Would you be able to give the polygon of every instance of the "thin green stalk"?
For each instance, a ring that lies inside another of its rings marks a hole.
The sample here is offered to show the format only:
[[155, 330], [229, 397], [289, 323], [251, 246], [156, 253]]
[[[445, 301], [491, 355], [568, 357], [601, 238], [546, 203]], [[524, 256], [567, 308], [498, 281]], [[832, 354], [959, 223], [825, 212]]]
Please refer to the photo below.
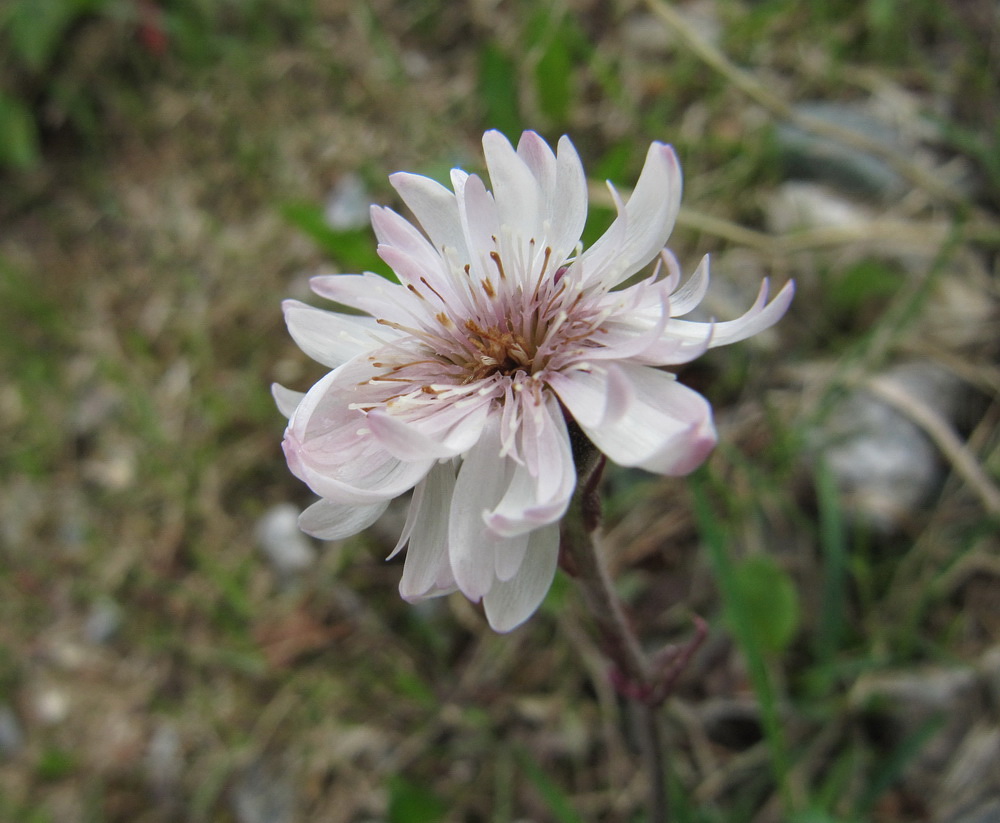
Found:
[[752, 622], [746, 614], [732, 562], [727, 550], [726, 538], [708, 501], [703, 475], [694, 475], [691, 483], [695, 512], [700, 532], [707, 547], [730, 627], [745, 657], [751, 682], [759, 704], [763, 729], [768, 745], [782, 803], [788, 816], [795, 812], [794, 797], [789, 779], [790, 761], [778, 714], [777, 699], [763, 651], [755, 635], [747, 628]]

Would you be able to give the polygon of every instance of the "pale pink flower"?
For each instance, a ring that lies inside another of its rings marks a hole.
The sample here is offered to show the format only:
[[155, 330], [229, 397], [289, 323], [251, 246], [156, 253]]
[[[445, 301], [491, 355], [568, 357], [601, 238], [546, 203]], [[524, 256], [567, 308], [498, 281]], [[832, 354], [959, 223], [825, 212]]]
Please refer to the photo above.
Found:
[[[411, 601], [459, 590], [472, 601], [482, 601], [492, 628], [508, 632], [532, 615], [549, 589], [557, 565], [560, 519], [566, 511], [577, 481], [568, 429], [570, 419], [602, 453], [618, 464], [674, 476], [690, 472], [702, 462], [717, 440], [708, 401], [660, 368], [686, 363], [710, 348], [744, 339], [776, 323], [792, 300], [791, 283], [768, 304], [766, 280], [754, 305], [740, 319], [712, 324], [675, 319], [699, 304], [709, 282], [707, 257], [683, 287], [675, 260], [664, 248], [679, 209], [682, 176], [672, 148], [652, 143], [635, 190], [625, 205], [613, 191], [619, 216], [590, 249], [580, 248], [587, 211], [587, 183], [579, 157], [568, 137], [560, 139], [557, 154], [534, 132], [524, 132], [516, 149], [497, 131], [483, 135], [492, 194], [478, 176], [452, 171], [453, 192], [426, 177], [400, 172], [390, 179], [423, 231], [388, 208], [371, 208], [379, 254], [400, 278], [397, 285], [375, 274], [321, 276], [311, 280], [314, 292], [365, 315], [324, 311], [293, 300], [283, 304], [290, 333], [305, 353], [333, 370], [303, 395], [275, 386], [279, 406], [290, 417], [283, 445], [290, 469], [322, 498], [300, 515], [300, 527], [323, 539], [342, 539], [374, 523], [392, 499], [414, 489], [404, 529], [393, 555], [407, 548], [399, 592]], [[658, 256], [664, 265], [635, 285], [617, 288]]]

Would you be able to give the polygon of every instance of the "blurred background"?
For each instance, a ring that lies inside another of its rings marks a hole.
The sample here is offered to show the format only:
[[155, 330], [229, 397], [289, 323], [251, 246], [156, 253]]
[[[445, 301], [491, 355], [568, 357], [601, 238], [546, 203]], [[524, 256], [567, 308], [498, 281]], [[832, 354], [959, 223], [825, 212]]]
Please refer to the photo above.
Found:
[[600, 181], [633, 184], [651, 139], [673, 143], [685, 170], [684, 210], [671, 244], [688, 272], [711, 251], [714, 276], [705, 314], [732, 318], [749, 306], [761, 277], [797, 280], [797, 300], [778, 327], [741, 345], [714, 351], [680, 374], [716, 405], [722, 443], [703, 470], [683, 481], [612, 469], [606, 478], [606, 544], [621, 591], [649, 648], [687, 640], [697, 613], [712, 629], [664, 711], [677, 822], [1000, 821], [1000, 639], [998, 273], [1000, 230], [1000, 20], [993, 0], [691, 0], [560, 0], [3, 0], [0, 20], [0, 820], [24, 823], [641, 821], [644, 796], [631, 734], [571, 580], [561, 574], [538, 616], [509, 636], [493, 636], [479, 611], [459, 596], [412, 608], [396, 596], [400, 565], [383, 561], [398, 534], [403, 508], [353, 540], [325, 546], [296, 532], [294, 517], [312, 497], [287, 471], [279, 448], [284, 422], [268, 396], [272, 380], [303, 391], [323, 374], [289, 340], [279, 309], [283, 297], [308, 298], [307, 277], [320, 271], [383, 271], [366, 218], [370, 201], [401, 208], [385, 177], [400, 168], [442, 178], [453, 165], [477, 172], [484, 128], [572, 135], [594, 185], [590, 240], [611, 222], [612, 204]]

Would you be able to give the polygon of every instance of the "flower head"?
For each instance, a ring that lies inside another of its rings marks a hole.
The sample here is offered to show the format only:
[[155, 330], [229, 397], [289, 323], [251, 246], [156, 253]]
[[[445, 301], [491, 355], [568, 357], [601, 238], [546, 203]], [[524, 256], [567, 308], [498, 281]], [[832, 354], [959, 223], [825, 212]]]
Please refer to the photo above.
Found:
[[[716, 441], [710, 405], [661, 367], [686, 363], [710, 348], [746, 338], [777, 322], [793, 297], [790, 283], [768, 304], [766, 280], [754, 305], [736, 321], [704, 323], [676, 319], [698, 305], [709, 283], [707, 257], [682, 287], [677, 263], [664, 248], [680, 207], [681, 173], [672, 148], [653, 142], [637, 184], [626, 204], [613, 192], [619, 215], [601, 239], [584, 251], [580, 242], [587, 211], [587, 185], [581, 162], [570, 140], [563, 136], [555, 153], [535, 132], [524, 132], [516, 148], [494, 130], [482, 138], [492, 193], [478, 176], [452, 171], [453, 191], [425, 177], [397, 172], [390, 180], [416, 218], [419, 229], [389, 208], [371, 208], [379, 254], [398, 276], [399, 285], [374, 274], [321, 276], [311, 280], [314, 292], [364, 315], [319, 310], [293, 300], [284, 304], [289, 331], [302, 350], [332, 370], [304, 395], [276, 386], [275, 397], [289, 419], [283, 446], [289, 466], [321, 498], [299, 518], [304, 531], [325, 539], [342, 539], [374, 523], [393, 498], [414, 489], [409, 511], [395, 554], [407, 548], [400, 593], [411, 601], [459, 590], [473, 601], [482, 600], [492, 628], [507, 632], [532, 615], [550, 586], [557, 563], [560, 521], [572, 497], [577, 479], [568, 425], [578, 427], [611, 461], [669, 475], [687, 474], [703, 461]], [[622, 283], [658, 257], [657, 271], [637, 284], [618, 289]]]

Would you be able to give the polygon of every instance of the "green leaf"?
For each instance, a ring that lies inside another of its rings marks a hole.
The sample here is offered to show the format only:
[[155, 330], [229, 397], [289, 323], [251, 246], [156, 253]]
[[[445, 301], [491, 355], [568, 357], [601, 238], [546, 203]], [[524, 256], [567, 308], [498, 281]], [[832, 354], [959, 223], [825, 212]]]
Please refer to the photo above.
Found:
[[56, 748], [50, 748], [42, 752], [36, 766], [38, 776], [43, 780], [52, 781], [61, 779], [73, 773], [76, 767], [76, 759], [72, 754], [64, 750]]
[[444, 818], [447, 808], [446, 803], [425, 787], [399, 776], [395, 776], [389, 779], [389, 799], [388, 818], [391, 823], [437, 823]]
[[734, 566], [735, 582], [742, 606], [742, 618], [749, 624], [745, 628], [753, 633], [762, 649], [767, 652], [780, 653], [785, 649], [794, 637], [799, 624], [799, 606], [797, 592], [788, 574], [768, 556], [755, 556], [743, 560]]
[[538, 99], [542, 112], [559, 127], [567, 122], [573, 100], [571, 79], [572, 57], [569, 39], [565, 30], [560, 29], [551, 40], [535, 67], [535, 80]]
[[827, 296], [831, 307], [837, 313], [848, 316], [855, 315], [873, 301], [881, 300], [894, 296], [899, 290], [904, 276], [898, 271], [880, 261], [863, 260], [848, 268], [840, 277], [830, 283]]
[[287, 222], [304, 232], [317, 244], [324, 253], [344, 269], [356, 272], [371, 271], [394, 282], [398, 280], [387, 265], [377, 255], [377, 243], [370, 228], [339, 230], [331, 228], [326, 222], [323, 210], [319, 205], [307, 202], [292, 202], [280, 206], [280, 212]]
[[21, 101], [4, 95], [0, 95], [0, 165], [17, 169], [29, 169], [37, 165], [40, 158], [37, 129], [30, 111]]
[[519, 94], [516, 64], [494, 43], [490, 43], [482, 50], [479, 68], [479, 94], [484, 106], [487, 126], [498, 129], [509, 137], [516, 137], [522, 130], [519, 109]]
[[76, 18], [81, 17], [100, 4], [91, 0], [21, 0], [9, 8], [6, 18], [3, 22], [13, 55], [31, 72], [41, 72], [49, 66], [61, 46], [64, 34]]

